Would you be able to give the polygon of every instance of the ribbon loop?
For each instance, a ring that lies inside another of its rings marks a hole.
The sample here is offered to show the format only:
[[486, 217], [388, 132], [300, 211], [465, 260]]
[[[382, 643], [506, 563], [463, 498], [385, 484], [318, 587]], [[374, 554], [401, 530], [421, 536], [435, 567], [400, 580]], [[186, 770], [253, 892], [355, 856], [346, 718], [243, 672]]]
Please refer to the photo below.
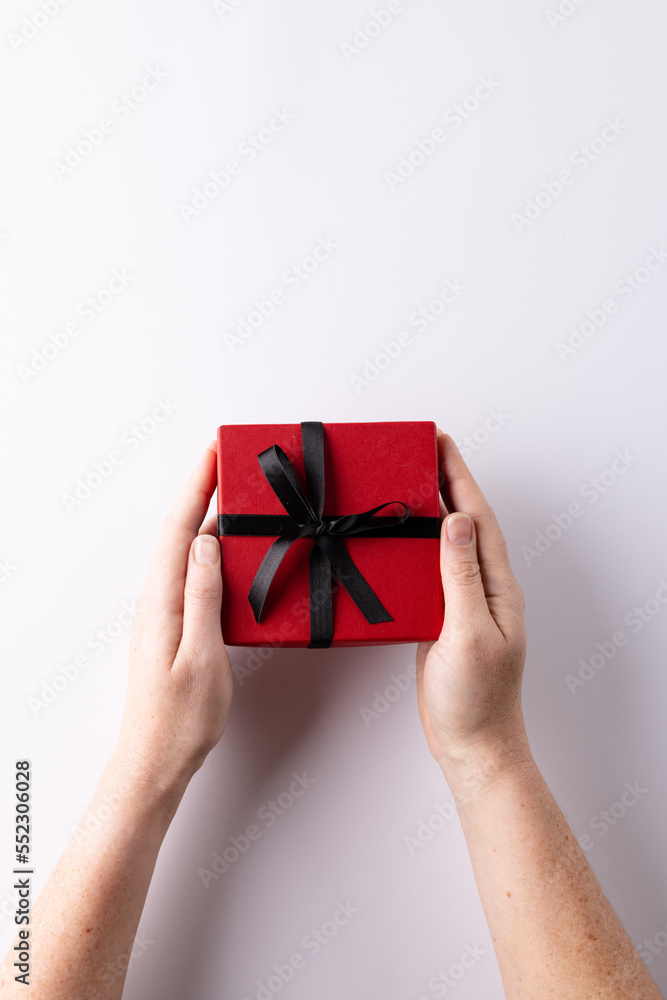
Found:
[[389, 519], [397, 526], [405, 522], [410, 515], [409, 508], [401, 501], [391, 501], [359, 514], [345, 515], [331, 522], [329, 526], [329, 534], [336, 535], [347, 535], [367, 533], [377, 529], [386, 527], [387, 518], [380, 522], [373, 524], [375, 514], [386, 507], [401, 503], [404, 509], [404, 513]]
[[316, 523], [319, 519], [308, 500], [304, 495], [291, 463], [283, 450], [278, 445], [274, 445], [258, 455], [258, 459], [261, 469], [274, 492], [289, 515], [299, 525]]

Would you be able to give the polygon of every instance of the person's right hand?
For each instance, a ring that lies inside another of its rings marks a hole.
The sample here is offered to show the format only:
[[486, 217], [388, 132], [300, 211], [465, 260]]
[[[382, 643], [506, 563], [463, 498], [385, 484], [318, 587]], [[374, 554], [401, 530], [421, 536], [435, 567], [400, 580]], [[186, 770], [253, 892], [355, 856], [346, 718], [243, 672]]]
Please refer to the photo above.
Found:
[[216, 485], [216, 442], [212, 442], [187, 482], [163, 524], [146, 579], [135, 605], [137, 616], [132, 629], [128, 692], [118, 748], [119, 755], [145, 771], [150, 782], [185, 785], [220, 739], [226, 724], [233, 692], [233, 676], [221, 629], [222, 576], [220, 544], [217, 535], [215, 515], [203, 523]]
[[448, 776], [458, 765], [483, 765], [501, 758], [527, 752], [520, 697], [526, 642], [523, 618], [524, 596], [511, 569], [506, 543], [495, 516], [468, 469], [452, 438], [438, 431], [439, 463], [455, 512], [444, 517], [441, 536], [441, 568], [445, 602], [444, 626], [437, 642], [419, 644], [417, 652], [417, 688], [419, 713], [431, 752]]

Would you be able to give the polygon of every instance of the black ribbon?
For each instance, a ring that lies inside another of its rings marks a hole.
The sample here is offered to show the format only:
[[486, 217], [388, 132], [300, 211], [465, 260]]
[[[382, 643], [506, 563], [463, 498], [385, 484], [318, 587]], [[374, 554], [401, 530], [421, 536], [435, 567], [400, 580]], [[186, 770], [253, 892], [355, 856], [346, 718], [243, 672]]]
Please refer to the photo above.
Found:
[[[440, 517], [412, 517], [404, 501], [386, 502], [362, 513], [339, 516], [324, 515], [325, 482], [324, 461], [324, 430], [321, 422], [302, 422], [301, 427], [308, 498], [304, 493], [286, 453], [275, 444], [257, 455], [263, 473], [288, 515], [218, 515], [218, 535], [277, 535], [258, 568], [248, 595], [255, 619], [259, 623], [266, 598], [276, 572], [286, 552], [297, 538], [309, 537], [313, 539], [309, 560], [310, 630], [309, 648], [325, 648], [331, 646], [333, 639], [331, 580], [332, 569], [368, 622], [374, 624], [394, 620], [352, 560], [342, 540], [344, 536], [363, 535], [373, 532], [378, 537], [440, 537]], [[379, 510], [398, 503], [405, 509], [401, 515], [377, 517]]]

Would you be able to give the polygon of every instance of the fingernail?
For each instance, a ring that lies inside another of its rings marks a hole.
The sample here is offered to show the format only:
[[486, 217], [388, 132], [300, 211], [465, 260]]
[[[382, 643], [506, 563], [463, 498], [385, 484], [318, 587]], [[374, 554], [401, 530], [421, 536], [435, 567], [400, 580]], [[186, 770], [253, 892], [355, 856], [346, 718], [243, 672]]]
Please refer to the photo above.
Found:
[[461, 513], [457, 513], [448, 517], [447, 524], [447, 535], [449, 540], [452, 544], [461, 546], [469, 544], [471, 540], [471, 534], [472, 524], [471, 519], [467, 514]]
[[194, 557], [196, 562], [200, 564], [214, 564], [218, 561], [219, 555], [219, 541], [211, 535], [203, 534], [196, 537], [194, 548]]

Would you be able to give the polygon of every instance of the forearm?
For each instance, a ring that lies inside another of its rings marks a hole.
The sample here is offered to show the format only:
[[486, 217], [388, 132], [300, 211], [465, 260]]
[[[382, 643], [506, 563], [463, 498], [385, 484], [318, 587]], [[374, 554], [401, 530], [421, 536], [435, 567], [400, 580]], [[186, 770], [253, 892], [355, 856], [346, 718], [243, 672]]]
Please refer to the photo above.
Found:
[[106, 768], [91, 804], [34, 908], [31, 923], [31, 951], [30, 994], [14, 978], [14, 952], [11, 948], [0, 970], [0, 993], [6, 1000], [33, 995], [43, 1000], [119, 1000], [122, 994], [127, 963], [122, 958], [130, 954], [159, 849], [187, 783], [162, 781], [117, 750]]
[[450, 763], [443, 769], [457, 804], [480, 895], [490, 929], [508, 1000], [532, 1000], [536, 998], [623, 1000], [659, 1000], [661, 995], [602, 891], [575, 838], [535, 764], [526, 742], [504, 759], [481, 755], [474, 766]]

